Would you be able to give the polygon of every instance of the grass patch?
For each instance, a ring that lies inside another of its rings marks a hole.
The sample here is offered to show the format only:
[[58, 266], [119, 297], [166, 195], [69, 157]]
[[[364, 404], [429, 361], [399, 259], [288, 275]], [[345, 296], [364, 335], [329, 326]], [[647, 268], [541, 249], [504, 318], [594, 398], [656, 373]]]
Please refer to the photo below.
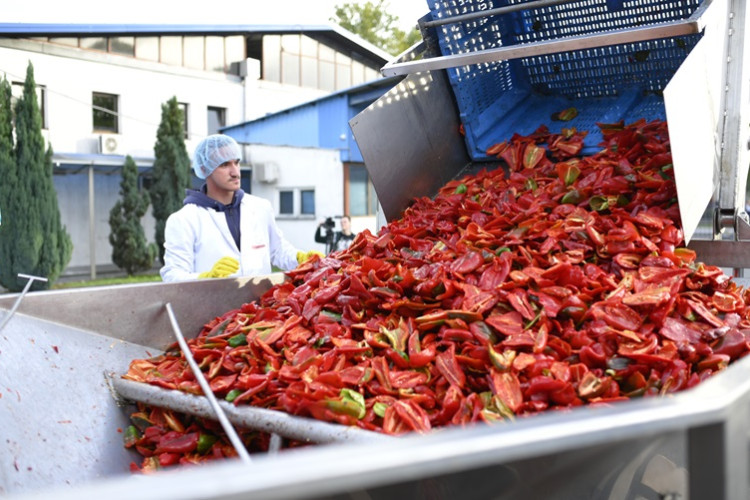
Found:
[[127, 277], [116, 277], [72, 282], [56, 283], [52, 285], [51, 289], [62, 289], [88, 287], [99, 286], [105, 286], [125, 284], [131, 284], [153, 282], [158, 282], [162, 281], [160, 274], [150, 274], [148, 275], [139, 275]]

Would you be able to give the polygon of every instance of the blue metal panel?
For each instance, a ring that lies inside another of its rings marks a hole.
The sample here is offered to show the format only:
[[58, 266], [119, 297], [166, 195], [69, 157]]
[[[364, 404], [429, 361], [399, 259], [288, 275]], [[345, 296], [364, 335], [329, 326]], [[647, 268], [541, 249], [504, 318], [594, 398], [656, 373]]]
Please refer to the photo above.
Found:
[[[597, 124], [623, 120], [630, 122], [641, 119], [666, 119], [662, 90], [700, 37], [695, 34], [677, 37], [580, 50], [453, 68], [447, 71], [465, 129], [467, 149], [474, 160], [487, 160], [486, 150], [500, 139], [509, 139], [515, 132], [526, 136], [543, 124], [548, 124], [551, 131], [556, 133], [566, 126], [588, 131], [585, 150], [595, 152], [602, 137]], [[626, 28], [688, 18], [699, 6], [700, 0], [669, 2], [661, 0], [631, 0], [627, 5], [613, 0], [581, 0], [549, 8], [539, 8], [446, 25], [440, 28], [437, 39], [443, 56], [554, 39], [564, 35], [594, 33], [616, 28]], [[459, 7], [454, 0], [438, 0], [431, 3], [433, 20], [501, 6], [531, 2], [527, 0], [462, 0]], [[552, 114], [574, 106], [579, 114], [572, 122], [551, 122]]]
[[348, 96], [344, 95], [338, 95], [338, 96], [322, 100], [318, 102], [320, 128], [319, 133], [319, 147], [329, 149], [334, 149], [342, 151], [347, 148], [347, 139], [350, 134], [347, 123], [348, 119]]
[[280, 146], [311, 147], [319, 147], [318, 132], [318, 122], [316, 106], [312, 105], [296, 108], [291, 111], [279, 113], [222, 130], [228, 135], [232, 136], [240, 142], [251, 144], [263, 144]]
[[[364, 163], [364, 159], [354, 136], [350, 130], [349, 136], [348, 157], [345, 160], [342, 156], [342, 161], [361, 163]], [[348, 122], [364, 110], [372, 102], [365, 102], [363, 101], [357, 104], [350, 103], [349, 110], [349, 117], [347, 121]], [[384, 92], [380, 92], [381, 96]]]
[[398, 79], [383, 79], [340, 91], [322, 98], [247, 122], [223, 128], [222, 132], [243, 143], [249, 143], [303, 147], [312, 147], [339, 150], [341, 162], [363, 162], [362, 156], [348, 124], [351, 119], [389, 90]]

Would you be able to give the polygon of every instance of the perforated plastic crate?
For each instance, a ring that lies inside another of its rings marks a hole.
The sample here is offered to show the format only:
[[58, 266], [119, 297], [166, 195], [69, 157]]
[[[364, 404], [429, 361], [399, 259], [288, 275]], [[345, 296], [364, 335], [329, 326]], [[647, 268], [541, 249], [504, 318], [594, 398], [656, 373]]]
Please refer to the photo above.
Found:
[[[681, 36], [458, 67], [447, 70], [465, 130], [468, 150], [474, 160], [486, 159], [485, 150], [497, 141], [507, 139], [514, 133], [529, 134], [543, 124], [555, 132], [567, 126], [588, 131], [585, 148], [594, 150], [602, 139], [596, 124], [642, 119], [666, 119], [662, 91], [702, 35]], [[438, 26], [438, 43], [442, 54], [446, 56], [580, 35], [632, 28], [688, 18], [700, 4], [702, 0], [579, 0], [556, 5], [520, 11]], [[526, 3], [531, 0], [427, 0], [434, 20], [501, 7]], [[570, 107], [576, 107], [579, 115], [569, 122], [553, 121], [552, 115]]]

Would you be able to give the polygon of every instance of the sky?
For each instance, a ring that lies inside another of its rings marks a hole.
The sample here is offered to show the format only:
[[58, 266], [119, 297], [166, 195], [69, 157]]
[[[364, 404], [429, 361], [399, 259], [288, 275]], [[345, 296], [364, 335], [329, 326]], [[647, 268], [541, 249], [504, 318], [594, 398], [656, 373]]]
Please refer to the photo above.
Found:
[[[46, 23], [83, 23], [150, 24], [154, 23], [179, 24], [191, 23], [200, 24], [326, 24], [334, 14], [335, 6], [347, 3], [365, 3], [365, 0], [218, 0], [212, 1], [200, 0], [127, 0], [119, 2], [103, 2], [99, 0], [40, 0], [29, 2], [3, 0], [1, 22]], [[398, 17], [397, 26], [405, 31], [416, 25], [418, 19], [428, 12], [427, 0], [384, 0], [385, 12]]]

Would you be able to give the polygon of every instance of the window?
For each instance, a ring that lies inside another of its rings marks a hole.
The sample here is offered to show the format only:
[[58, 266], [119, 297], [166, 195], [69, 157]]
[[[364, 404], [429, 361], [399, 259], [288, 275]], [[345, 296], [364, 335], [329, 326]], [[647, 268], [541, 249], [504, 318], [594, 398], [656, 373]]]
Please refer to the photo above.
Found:
[[282, 83], [300, 86], [300, 35], [282, 35], [281, 42], [281, 64], [282, 72], [281, 79]]
[[319, 47], [319, 88], [322, 90], [326, 90], [331, 91], [335, 90], [335, 75], [336, 71], [335, 62], [335, 51], [328, 47], [321, 44]]
[[138, 188], [139, 192], [145, 192], [143, 191], [149, 192], [153, 184], [153, 177], [151, 173], [145, 174], [139, 174], [138, 179]]
[[183, 66], [189, 68], [203, 70], [205, 65], [205, 42], [203, 37], [185, 37], [183, 40]]
[[94, 92], [92, 95], [93, 107], [93, 127], [94, 131], [99, 131], [118, 132], [118, 95]]
[[182, 37], [178, 36], [164, 36], [160, 38], [160, 62], [170, 65], [178, 66], [182, 65]]
[[51, 37], [47, 40], [51, 43], [61, 44], [73, 47], [79, 47], [79, 39], [74, 37]]
[[352, 78], [351, 73], [351, 59], [343, 54], [336, 52], [336, 81], [335, 85], [337, 90], [343, 89], [351, 86], [351, 82]]
[[315, 213], [315, 193], [314, 189], [306, 188], [292, 188], [279, 191], [279, 215], [284, 216], [305, 216], [314, 217]]
[[[44, 41], [54, 44], [80, 48], [86, 50], [128, 56], [173, 66], [180, 66], [197, 70], [214, 71], [236, 74], [240, 63], [246, 59], [248, 49], [252, 52], [255, 59], [266, 60], [259, 52], [263, 43], [261, 37], [253, 40], [249, 36], [247, 48], [244, 35], [218, 36], [166, 36], [159, 36], [63, 37], [29, 37], [34, 40]], [[263, 54], [272, 62], [276, 76], [268, 79], [272, 81], [280, 81], [280, 73], [281, 35], [275, 35], [276, 47], [271, 46], [271, 51]], [[292, 54], [299, 60], [299, 47]], [[300, 35], [283, 35], [295, 38], [299, 42]]]
[[315, 215], [315, 203], [314, 190], [310, 189], [306, 190], [300, 190], [300, 200], [301, 202], [300, 213], [306, 215]]
[[135, 55], [135, 37], [111, 37], [109, 40], [110, 52], [122, 55], [133, 56]]
[[281, 78], [280, 56], [281, 50], [281, 37], [278, 35], [265, 35], [262, 41], [262, 78], [267, 81], [280, 82]]
[[219, 69], [221, 70], [230, 68], [232, 64], [242, 61], [246, 58], [245, 41], [245, 37], [240, 35], [236, 36], [229, 36], [224, 39], [225, 43], [225, 60], [224, 67]]
[[251, 183], [252, 173], [250, 169], [240, 169], [240, 175], [241, 189], [246, 193], [251, 194]]
[[219, 133], [219, 129], [225, 126], [226, 122], [226, 108], [214, 107], [208, 106], [208, 135]]
[[[42, 124], [42, 129], [47, 129], [46, 106], [46, 91], [45, 87], [41, 85], [37, 85], [36, 90], [37, 104], [40, 112]], [[11, 85], [12, 94], [11, 101], [14, 108], [17, 100], [20, 99], [23, 94], [24, 82], [12, 82]]]
[[84, 49], [90, 50], [107, 51], [107, 39], [104, 37], [81, 37], [80, 40], [80, 47]]
[[205, 39], [205, 43], [206, 69], [214, 71], [224, 71], [224, 40], [222, 37], [214, 36], [207, 36]]
[[279, 213], [282, 215], [294, 215], [294, 191], [279, 191]]
[[182, 113], [183, 126], [184, 136], [185, 139], [189, 139], [188, 114], [188, 103], [178, 103], [178, 107], [179, 107]]
[[374, 188], [370, 180], [364, 165], [359, 164], [357, 165], [348, 165], [346, 169], [345, 199], [348, 200], [348, 214], [354, 216], [375, 215], [377, 212], [377, 199]]

